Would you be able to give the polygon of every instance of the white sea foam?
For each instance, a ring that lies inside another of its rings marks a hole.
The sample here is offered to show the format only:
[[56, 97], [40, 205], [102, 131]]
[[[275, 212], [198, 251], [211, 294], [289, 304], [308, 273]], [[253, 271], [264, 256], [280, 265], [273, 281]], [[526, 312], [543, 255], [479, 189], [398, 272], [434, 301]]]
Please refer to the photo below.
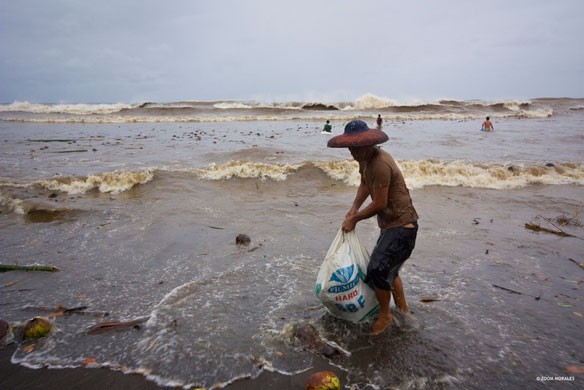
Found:
[[353, 109], [367, 110], [372, 109], [380, 109], [398, 105], [397, 101], [376, 96], [372, 94], [366, 94], [356, 100]]
[[512, 111], [519, 111], [521, 106], [524, 103], [517, 101], [505, 101], [503, 104], [504, 107]]
[[219, 109], [246, 109], [253, 108], [253, 106], [239, 102], [220, 102], [222, 103], [217, 103], [212, 106]]

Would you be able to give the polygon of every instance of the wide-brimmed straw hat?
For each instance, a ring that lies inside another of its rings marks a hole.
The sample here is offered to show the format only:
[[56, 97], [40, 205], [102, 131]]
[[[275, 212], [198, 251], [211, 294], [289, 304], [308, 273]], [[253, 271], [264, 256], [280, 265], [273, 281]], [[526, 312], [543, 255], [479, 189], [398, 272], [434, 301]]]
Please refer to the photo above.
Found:
[[334, 137], [329, 140], [326, 147], [336, 148], [357, 147], [377, 145], [385, 142], [390, 138], [381, 130], [374, 128], [369, 128], [365, 122], [360, 120], [353, 120], [346, 125], [343, 134]]

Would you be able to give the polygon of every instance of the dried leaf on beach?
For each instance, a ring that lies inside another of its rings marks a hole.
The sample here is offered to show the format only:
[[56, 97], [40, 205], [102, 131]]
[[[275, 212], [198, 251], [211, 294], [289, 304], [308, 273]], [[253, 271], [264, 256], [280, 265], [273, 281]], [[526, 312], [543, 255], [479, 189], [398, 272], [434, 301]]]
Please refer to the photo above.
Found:
[[98, 364], [97, 363], [96, 359], [92, 358], [86, 358], [81, 361], [81, 363], [85, 366], [94, 365]]
[[440, 296], [434, 295], [430, 296], [424, 296], [420, 298], [420, 302], [427, 303], [432, 302], [439, 301], [443, 300]]
[[118, 331], [136, 328], [140, 324], [146, 322], [151, 317], [147, 316], [128, 321], [120, 321], [116, 320], [103, 322], [96, 324], [87, 329], [86, 334], [89, 335], [94, 335], [104, 333], [110, 331]]
[[36, 347], [36, 344], [34, 343], [30, 343], [32, 344], [29, 344], [22, 346], [21, 350], [25, 353], [30, 353], [34, 351]]
[[9, 282], [3, 285], [4, 288], [7, 288], [12, 286], [18, 282], [19, 281], [13, 281]]
[[23, 265], [11, 264], [7, 265], [3, 264], [0, 264], [0, 272], [4, 272], [17, 270], [30, 271], [39, 271], [54, 272], [58, 272], [59, 268], [53, 266], [39, 265]]
[[584, 374], [584, 366], [575, 364], [573, 365], [569, 365], [565, 367], [565, 371], [569, 373], [576, 374]]

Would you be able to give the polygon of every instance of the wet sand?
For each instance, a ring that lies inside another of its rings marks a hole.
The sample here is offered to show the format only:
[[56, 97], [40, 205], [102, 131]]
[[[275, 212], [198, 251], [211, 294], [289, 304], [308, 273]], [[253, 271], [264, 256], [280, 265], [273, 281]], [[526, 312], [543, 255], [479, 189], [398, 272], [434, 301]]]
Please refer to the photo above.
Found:
[[102, 368], [88, 369], [30, 369], [20, 365], [12, 364], [10, 360], [15, 348], [11, 346], [0, 351], [0, 388], [18, 390], [64, 389], [76, 389], [99, 390], [103, 389], [118, 390], [152, 390], [161, 388], [153, 382], [146, 380], [142, 375], [128, 375]]

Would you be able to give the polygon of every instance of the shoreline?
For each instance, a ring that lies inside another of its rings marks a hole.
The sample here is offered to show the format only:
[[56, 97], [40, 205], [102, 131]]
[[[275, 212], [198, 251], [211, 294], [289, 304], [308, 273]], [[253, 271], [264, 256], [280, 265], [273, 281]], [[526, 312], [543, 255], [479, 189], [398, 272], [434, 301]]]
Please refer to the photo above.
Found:
[[[146, 390], [179, 389], [184, 387], [161, 386], [140, 374], [133, 373], [129, 374], [105, 368], [45, 368], [35, 369], [12, 363], [11, 358], [16, 349], [16, 343], [0, 349], [0, 388], [18, 390], [43, 390], [55, 388], [63, 390], [71, 389], [98, 390]], [[315, 361], [311, 369], [299, 374], [289, 376], [263, 370], [257, 378], [246, 378], [235, 381], [223, 388], [231, 390], [247, 390], [276, 388], [282, 390], [304, 388], [307, 378], [314, 373], [321, 371], [333, 371], [341, 380], [341, 385], [346, 384], [346, 373], [336, 367], [332, 366], [322, 358], [315, 356]]]
[[138, 374], [127, 374], [105, 368], [74, 368], [54, 369], [46, 368], [36, 369], [28, 368], [19, 364], [12, 364], [11, 358], [16, 349], [16, 345], [12, 344], [0, 350], [0, 370], [3, 374], [0, 379], [0, 388], [7, 389], [38, 390], [50, 388], [69, 389], [77, 389], [82, 388], [88, 390], [108, 389], [113, 390], [155, 390], [164, 388]]

